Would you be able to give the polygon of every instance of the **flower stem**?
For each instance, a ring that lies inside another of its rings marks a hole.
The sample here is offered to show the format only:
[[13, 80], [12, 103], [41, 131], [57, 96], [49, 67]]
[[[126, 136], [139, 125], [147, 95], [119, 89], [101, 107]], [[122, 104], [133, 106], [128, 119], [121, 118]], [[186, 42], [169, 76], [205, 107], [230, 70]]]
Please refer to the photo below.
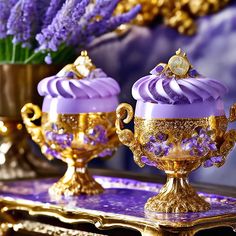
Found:
[[5, 43], [3, 39], [0, 39], [0, 63], [4, 61], [5, 61]]
[[12, 45], [10, 36], [9, 38], [8, 36], [5, 40], [6, 55], [5, 59], [6, 57], [6, 62], [9, 62], [11, 57], [11, 47]]
[[16, 62], [15, 59], [16, 61], [16, 49], [17, 45], [15, 44], [13, 44], [13, 48], [12, 53], [11, 62], [12, 64]]
[[32, 63], [36, 58], [37, 60], [37, 57], [41, 55], [40, 54], [38, 51], [37, 53], [33, 53], [31, 56], [26, 59], [25, 58], [24, 64], [28, 64]]
[[25, 52], [24, 59], [21, 61], [25, 61], [29, 56], [29, 48], [27, 47], [25, 48]]

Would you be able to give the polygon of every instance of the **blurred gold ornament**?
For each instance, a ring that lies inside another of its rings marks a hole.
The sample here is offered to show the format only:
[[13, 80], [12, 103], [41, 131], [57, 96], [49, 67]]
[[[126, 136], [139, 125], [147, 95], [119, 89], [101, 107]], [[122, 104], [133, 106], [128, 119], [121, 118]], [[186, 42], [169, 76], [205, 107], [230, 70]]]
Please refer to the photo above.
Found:
[[116, 14], [120, 14], [129, 10], [136, 5], [139, 4], [143, 7], [140, 13], [133, 22], [134, 24], [143, 25], [147, 24], [154, 20], [158, 16], [162, 17], [165, 24], [178, 30], [179, 34], [180, 33], [191, 35], [196, 32], [196, 25], [195, 21], [196, 17], [203, 16], [219, 11], [222, 8], [230, 1], [228, 0], [121, 0], [116, 9]]
[[57, 75], [60, 76], [62, 76], [66, 73], [64, 72], [69, 72], [71, 71], [75, 73], [78, 77], [80, 79], [85, 78], [90, 72], [96, 68], [94, 64], [92, 62], [87, 53], [87, 51], [82, 51], [80, 56], [77, 58], [73, 64], [69, 64], [65, 66], [59, 71]]
[[141, 11], [134, 20], [133, 22], [134, 24], [143, 25], [147, 23], [149, 23], [154, 20], [157, 15], [159, 14], [158, 1], [159, 0], [121, 0], [117, 6], [116, 11], [115, 9], [115, 14], [117, 14], [117, 15], [128, 11], [134, 7], [135, 5], [139, 4], [142, 6], [142, 10]]

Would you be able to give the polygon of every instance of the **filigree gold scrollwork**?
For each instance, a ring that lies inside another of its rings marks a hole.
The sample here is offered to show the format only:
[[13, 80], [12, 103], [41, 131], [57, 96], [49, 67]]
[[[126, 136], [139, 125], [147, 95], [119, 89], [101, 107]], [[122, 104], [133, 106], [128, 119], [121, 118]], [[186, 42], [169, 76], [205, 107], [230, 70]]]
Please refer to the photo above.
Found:
[[29, 104], [24, 105], [22, 109], [21, 110], [22, 118], [28, 133], [31, 135], [33, 141], [35, 141], [41, 148], [41, 150], [49, 160], [52, 160], [54, 158], [50, 155], [48, 155], [44, 152], [45, 148], [45, 140], [43, 135], [41, 126], [38, 126], [33, 123], [33, 121], [40, 119], [42, 115], [41, 109], [38, 106], [31, 103], [27, 103]]
[[227, 157], [234, 146], [236, 141], [236, 130], [234, 129], [233, 129], [226, 131], [228, 123], [229, 122], [235, 122], [236, 120], [236, 104], [233, 104], [230, 108], [230, 114], [228, 119], [225, 117], [221, 117], [221, 119], [220, 120], [213, 116], [209, 118], [210, 127], [215, 130], [216, 136], [216, 140], [218, 136], [219, 137], [217, 141], [219, 147], [216, 151], [212, 152], [209, 153], [206, 159], [210, 159], [213, 157], [219, 157], [222, 159], [221, 160], [215, 163], [213, 163], [213, 165], [219, 168], [220, 167], [225, 163]]
[[143, 165], [145, 164], [141, 161], [142, 151], [140, 145], [135, 138], [133, 132], [128, 129], [122, 129], [124, 128], [124, 124], [127, 124], [132, 120], [133, 116], [133, 109], [131, 105], [125, 103], [121, 103], [117, 108], [116, 113], [117, 117], [116, 124], [116, 131], [119, 138], [122, 143], [130, 148], [134, 155], [134, 159], [137, 164], [141, 167], [145, 166]]
[[236, 103], [234, 104], [230, 107], [230, 111], [229, 122], [233, 122], [236, 121]]

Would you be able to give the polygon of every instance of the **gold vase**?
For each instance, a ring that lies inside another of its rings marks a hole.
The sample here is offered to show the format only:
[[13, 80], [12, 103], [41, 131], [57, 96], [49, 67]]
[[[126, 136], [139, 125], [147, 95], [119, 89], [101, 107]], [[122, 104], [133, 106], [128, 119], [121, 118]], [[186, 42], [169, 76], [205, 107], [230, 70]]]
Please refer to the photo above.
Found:
[[42, 65], [5, 64], [1, 64], [0, 67], [0, 171], [2, 179], [25, 177], [30, 177], [35, 176], [36, 173], [31, 168], [26, 160], [31, 154], [30, 148], [26, 143], [26, 133], [22, 122], [20, 110], [23, 105], [28, 102], [34, 102], [37, 104], [41, 104], [41, 99], [36, 92], [36, 88], [39, 81], [46, 76], [54, 73], [57, 68], [56, 66]]

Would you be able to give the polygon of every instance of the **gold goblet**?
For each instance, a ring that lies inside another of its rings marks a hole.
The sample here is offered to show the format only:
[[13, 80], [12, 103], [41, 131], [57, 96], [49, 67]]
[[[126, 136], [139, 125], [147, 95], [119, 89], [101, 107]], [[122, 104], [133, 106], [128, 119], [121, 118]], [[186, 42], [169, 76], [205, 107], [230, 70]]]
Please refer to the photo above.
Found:
[[[178, 104], [174, 105], [156, 104], [149, 102], [138, 101], [135, 109], [134, 126], [134, 133], [127, 129], [124, 129], [124, 124], [128, 124], [133, 119], [133, 108], [128, 104], [120, 104], [117, 109], [117, 118], [116, 125], [118, 137], [122, 143], [130, 148], [134, 155], [134, 160], [141, 168], [146, 164], [158, 168], [166, 173], [167, 177], [167, 181], [160, 191], [158, 195], [148, 199], [144, 208], [151, 211], [166, 212], [192, 212], [205, 211], [210, 209], [210, 204], [200, 197], [188, 181], [188, 174], [202, 165], [206, 167], [213, 166], [219, 167], [223, 165], [229, 152], [233, 148], [236, 138], [236, 130], [231, 130], [227, 131], [228, 122], [232, 122], [236, 120], [236, 103], [231, 107], [230, 116], [228, 120], [222, 111], [216, 111], [220, 114], [215, 115], [195, 117], [202, 112], [208, 113], [210, 109], [208, 102], [192, 104]], [[185, 78], [187, 78], [186, 72], [188, 68], [181, 68], [183, 56], [176, 54], [169, 63], [173, 60], [174, 64], [162, 65], [164, 73], [172, 76], [172, 72], [176, 77], [175, 69], [179, 72], [183, 71]], [[151, 75], [150, 78], [145, 77], [135, 88], [141, 89], [148, 79], [154, 83], [155, 76]], [[171, 113], [177, 107], [174, 114], [176, 118], [170, 118]], [[196, 106], [200, 106], [203, 110], [195, 112]], [[183, 115], [190, 108], [189, 117]], [[221, 100], [217, 100], [217, 108], [221, 104]], [[208, 80], [204, 78], [198, 80], [205, 82]], [[213, 106], [216, 101], [208, 101]], [[133, 90], [133, 96], [137, 96], [134, 90], [135, 84]], [[161, 117], [164, 112], [167, 118]], [[163, 76], [162, 72], [156, 76]], [[186, 63], [189, 68], [191, 66]], [[215, 85], [210, 81], [211, 85]], [[181, 73], [177, 76], [182, 76]], [[156, 108], [157, 116], [155, 113]]]
[[[119, 143], [115, 130], [115, 111], [118, 101], [117, 96], [105, 98], [81, 99], [75, 100], [67, 99], [49, 98], [45, 97], [42, 112], [38, 106], [28, 103], [22, 109], [22, 116], [27, 130], [33, 139], [41, 148], [43, 154], [50, 159], [54, 157], [62, 160], [67, 163], [68, 169], [63, 177], [49, 189], [50, 194], [67, 195], [92, 194], [102, 193], [103, 189], [101, 185], [95, 181], [93, 177], [88, 172], [87, 167], [87, 163], [95, 157], [104, 157], [112, 155]], [[90, 60], [85, 52], [76, 60], [75, 64], [67, 66], [57, 74], [56, 81], [67, 83], [66, 86], [70, 83], [79, 84], [80, 88], [84, 84], [86, 84], [86, 88], [96, 82], [96, 89], [99, 89], [99, 78], [88, 78], [91, 69], [89, 66]], [[53, 82], [46, 79], [38, 87], [39, 91], [44, 91], [46, 85], [50, 87]], [[41, 126], [38, 126], [33, 122], [41, 117]], [[71, 75], [72, 71], [73, 79], [65, 77], [65, 73]], [[116, 86], [116, 82], [110, 78], [104, 78], [108, 80]], [[94, 111], [88, 112], [92, 107]], [[77, 89], [73, 87], [73, 93]], [[73, 110], [73, 114], [69, 112]], [[62, 76], [62, 81], [59, 77]], [[111, 104], [106, 104], [110, 101]], [[94, 73], [94, 66], [92, 70]]]

